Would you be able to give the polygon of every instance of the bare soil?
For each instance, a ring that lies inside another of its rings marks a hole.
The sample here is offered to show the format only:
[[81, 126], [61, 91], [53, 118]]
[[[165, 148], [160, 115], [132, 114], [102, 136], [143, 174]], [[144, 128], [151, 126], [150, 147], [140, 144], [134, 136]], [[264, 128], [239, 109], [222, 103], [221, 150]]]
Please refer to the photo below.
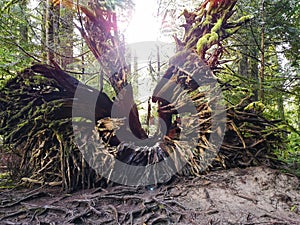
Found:
[[46, 225], [63, 224], [137, 224], [141, 225], [156, 224], [264, 224], [300, 224], [300, 183], [298, 178], [292, 175], [283, 173], [266, 167], [253, 167], [244, 169], [234, 169], [219, 171], [215, 171], [197, 178], [179, 178], [170, 184], [152, 188], [115, 186], [105, 189], [92, 189], [80, 191], [70, 194], [62, 192], [59, 188], [41, 187], [33, 189], [20, 189], [2, 190], [0, 194], [0, 224], [42, 224]]

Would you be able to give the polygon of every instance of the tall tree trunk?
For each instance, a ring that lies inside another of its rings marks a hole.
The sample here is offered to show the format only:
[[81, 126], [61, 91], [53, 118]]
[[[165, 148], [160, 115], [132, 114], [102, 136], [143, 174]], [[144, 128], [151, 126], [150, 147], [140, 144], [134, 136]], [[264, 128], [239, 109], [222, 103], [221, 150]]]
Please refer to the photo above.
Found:
[[[21, 38], [20, 40], [22, 44], [24, 44], [28, 43], [28, 25], [29, 24], [25, 23], [21, 25], [19, 29], [20, 29], [20, 34]], [[26, 11], [28, 2], [26, 1], [28, 0], [25, 0], [20, 2], [20, 5], [23, 11]]]
[[249, 54], [246, 46], [242, 46], [244, 47], [241, 47], [241, 58], [238, 65], [238, 71], [239, 75], [241, 75], [249, 79], [252, 76], [249, 73], [249, 60], [247, 55]]
[[297, 96], [298, 96], [297, 99], [298, 105], [297, 103], [298, 107], [297, 111], [298, 117], [298, 130], [300, 133], [300, 92], [298, 89]]
[[117, 96], [115, 103], [118, 116], [126, 118], [125, 130], [130, 130], [133, 135], [140, 139], [144, 139], [147, 138], [147, 134], [142, 128], [139, 117], [137, 106], [134, 101], [132, 86], [128, 82], [128, 76], [130, 72], [130, 66], [126, 64], [124, 42], [118, 34], [116, 12], [104, 2], [90, 1], [89, 3], [90, 7], [88, 8], [80, 6], [81, 11], [85, 14], [86, 18], [84, 23], [85, 27], [81, 31], [84, 38], [90, 49], [100, 64], [101, 68], [110, 82], [112, 87], [113, 87]]
[[283, 98], [282, 93], [279, 93], [278, 97], [277, 98], [277, 105], [279, 116], [279, 118], [283, 121], [285, 121], [284, 104], [284, 102]]
[[264, 85], [265, 61], [265, 22], [264, 18], [265, 10], [264, 4], [265, 4], [264, 0], [261, 0], [261, 62], [260, 66], [259, 83], [259, 100], [262, 102], [264, 102]]
[[254, 95], [252, 100], [254, 101], [258, 101], [259, 97], [259, 77], [258, 60], [257, 62], [258, 54], [258, 50], [255, 48], [253, 48], [252, 53], [252, 58], [250, 60], [250, 73], [251, 79], [252, 79], [254, 83], [253, 92]]
[[41, 39], [41, 53], [42, 63], [46, 63], [47, 61], [47, 51], [48, 53], [47, 44], [47, 18], [48, 6], [48, 2], [44, 1], [42, 1], [41, 4], [42, 17], [41, 32], [42, 30]]
[[48, 49], [47, 50], [47, 64], [51, 64], [51, 60], [52, 62], [54, 59], [54, 30], [53, 17], [53, 13], [54, 5], [52, 1], [53, 0], [47, 0], [47, 10], [45, 24], [46, 22], [46, 45]]
[[60, 42], [60, 52], [61, 58], [60, 62], [61, 66], [63, 69], [67, 69], [67, 66], [73, 62], [73, 58], [74, 50], [73, 52], [74, 40], [74, 22], [73, 24], [74, 15], [73, 11], [70, 10], [66, 10], [61, 16], [61, 27], [59, 32]]
[[55, 57], [55, 53], [57, 49], [58, 41], [58, 36], [59, 18], [60, 6], [58, 5], [55, 6], [52, 0], [47, 0], [47, 10], [45, 24], [46, 22], [46, 45], [48, 49], [47, 52], [47, 64], [51, 64], [54, 61]]

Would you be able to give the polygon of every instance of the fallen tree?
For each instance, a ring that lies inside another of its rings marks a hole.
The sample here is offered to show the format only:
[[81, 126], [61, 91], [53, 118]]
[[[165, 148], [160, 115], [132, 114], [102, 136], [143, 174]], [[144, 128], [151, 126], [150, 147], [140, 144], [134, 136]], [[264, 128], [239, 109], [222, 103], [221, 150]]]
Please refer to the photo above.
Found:
[[[61, 70], [55, 62], [51, 65], [34, 65], [26, 69], [7, 81], [1, 89], [0, 103], [1, 109], [1, 133], [4, 137], [4, 143], [20, 156], [21, 160], [17, 168], [23, 181], [41, 184], [60, 185], [67, 191], [98, 186], [106, 186], [110, 180], [127, 185], [136, 185], [155, 184], [171, 180], [175, 170], [177, 175], [198, 175], [210, 169], [241, 167], [263, 164], [274, 166], [277, 162], [272, 150], [280, 144], [280, 133], [275, 121], [266, 120], [253, 106], [249, 105], [249, 98], [243, 99], [238, 105], [222, 108], [220, 96], [221, 92], [232, 91], [232, 87], [211, 73], [220, 71], [223, 48], [222, 42], [236, 32], [241, 25], [248, 21], [250, 17], [243, 17], [235, 21], [231, 19], [236, 1], [209, 1], [203, 3], [193, 12], [183, 11], [185, 35], [181, 41], [176, 36], [177, 53], [169, 60], [169, 67], [155, 89], [151, 100], [158, 105], [158, 112], [165, 130], [161, 129], [161, 136], [148, 137], [141, 124], [137, 107], [134, 101], [132, 87], [127, 83], [130, 70], [124, 59], [124, 44], [118, 36], [115, 12], [103, 2], [90, 1], [89, 8], [77, 5], [79, 12], [85, 14], [80, 21], [83, 25], [79, 30], [115, 91], [117, 98], [113, 101], [103, 92], [86, 85]], [[174, 136], [173, 117], [181, 112], [188, 114], [190, 102], [196, 110], [188, 118], [190, 123], [182, 123]], [[143, 166], [144, 170], [132, 167], [128, 177], [117, 170], [117, 161], [134, 166]], [[155, 170], [155, 165], [168, 160], [159, 170]], [[113, 104], [117, 109], [118, 114], [112, 117]], [[135, 139], [124, 140], [118, 134], [126, 138], [134, 135]]]

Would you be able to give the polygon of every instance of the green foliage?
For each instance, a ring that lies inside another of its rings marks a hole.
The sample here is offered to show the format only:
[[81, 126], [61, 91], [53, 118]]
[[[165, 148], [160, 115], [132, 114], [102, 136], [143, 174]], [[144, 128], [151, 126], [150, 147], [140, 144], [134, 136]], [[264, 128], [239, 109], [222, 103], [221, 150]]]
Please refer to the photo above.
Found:
[[[263, 105], [258, 104], [259, 80], [261, 64], [261, 41], [262, 23], [261, 0], [249, 1], [251, 0], [240, 0], [238, 3], [238, 10], [235, 18], [247, 15], [254, 15], [250, 23], [244, 26], [228, 43], [228, 53], [224, 56], [232, 60], [224, 68], [224, 73], [220, 72], [219, 76], [231, 85], [228, 92], [224, 91], [224, 95], [230, 104], [234, 105], [239, 102], [247, 109], [257, 111], [263, 111], [263, 115], [270, 120], [279, 119], [286, 125], [282, 128], [291, 132], [286, 138], [286, 144], [277, 151], [279, 157], [290, 165], [294, 162], [300, 163], [298, 159], [300, 154], [299, 139], [299, 135], [297, 131], [300, 127], [300, 106], [299, 76], [300, 72], [299, 67], [299, 55], [300, 17], [300, 5], [299, 1], [287, 1], [289, 0], [277, 1], [265, 0], [264, 8], [265, 46], [265, 64], [263, 88], [264, 88], [265, 98]], [[257, 106], [262, 109], [256, 109]]]
[[9, 76], [13, 73], [20, 70], [25, 67], [32, 62], [32, 57], [30, 57], [30, 51], [33, 57], [36, 48], [33, 42], [31, 42], [32, 38], [32, 33], [29, 32], [28, 23], [27, 19], [30, 17], [29, 14], [30, 13], [26, 6], [25, 1], [0, 1], [0, 10], [1, 14], [0, 19], [0, 62], [1, 60], [0, 69], [0, 79], [3, 79], [7, 76]]
[[289, 135], [288, 136], [288, 141], [289, 139], [288, 143], [287, 148], [289, 152], [295, 154], [293, 155], [298, 154], [298, 161], [300, 164], [300, 151], [299, 153], [300, 145], [300, 134], [296, 133], [297, 132], [293, 132]]
[[260, 113], [264, 111], [265, 107], [265, 105], [260, 101], [254, 101], [256, 102], [252, 102], [244, 108], [247, 111], [254, 111], [258, 113]]
[[278, 154], [279, 159], [288, 164], [288, 171], [294, 173], [298, 176], [300, 177], [300, 134], [296, 132], [291, 132], [288, 136], [287, 134], [286, 145], [286, 149], [278, 149], [276, 152], [277, 156]]

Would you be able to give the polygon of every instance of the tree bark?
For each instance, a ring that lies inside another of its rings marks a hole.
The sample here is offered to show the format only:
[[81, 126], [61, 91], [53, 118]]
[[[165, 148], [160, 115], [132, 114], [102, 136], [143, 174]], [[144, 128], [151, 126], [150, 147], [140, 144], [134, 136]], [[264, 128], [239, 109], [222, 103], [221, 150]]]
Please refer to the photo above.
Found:
[[62, 69], [66, 70], [68, 65], [70, 65], [74, 60], [73, 56], [74, 52], [73, 50], [74, 42], [74, 25], [73, 21], [74, 17], [74, 12], [70, 10], [65, 10], [63, 15], [62, 13], [61, 18], [61, 25], [59, 30], [60, 46], [59, 44], [61, 58], [60, 60], [60, 64], [62, 68]]
[[254, 95], [252, 100], [254, 101], [258, 101], [259, 99], [259, 77], [258, 60], [258, 50], [254, 48], [253, 47], [252, 54], [252, 58], [250, 60], [250, 70], [251, 80], [252, 78], [255, 84], [255, 85], [253, 89]]
[[[61, 111], [56, 115], [60, 118], [72, 118], [72, 116], [81, 116], [91, 120], [96, 121], [102, 118], [111, 116], [111, 111], [113, 102], [109, 98], [106, 94], [95, 89], [80, 82], [76, 79], [69, 75], [63, 71], [53, 67], [46, 65], [35, 65], [30, 68], [33, 72], [38, 73], [42, 75], [47, 78], [56, 80], [60, 87], [64, 87], [60, 91], [56, 93], [57, 95], [56, 97], [53, 93], [49, 94], [45, 94], [44, 97], [47, 100], [61, 99], [65, 99]], [[79, 87], [81, 92], [84, 99], [77, 99], [73, 100], [75, 93]], [[76, 105], [77, 110], [75, 111], [83, 114], [72, 115], [72, 110], [73, 104], [77, 104], [78, 101], [81, 105]], [[92, 101], [96, 98], [96, 102]], [[96, 106], [96, 108], [93, 107]]]
[[[126, 64], [124, 42], [118, 34], [118, 29], [117, 25], [116, 12], [113, 11], [103, 3], [98, 3], [90, 1], [90, 8], [80, 7], [81, 11], [85, 14], [85, 18], [84, 29], [80, 30], [91, 51], [99, 62], [102, 70], [110, 82], [111, 85], [114, 89], [117, 96], [115, 103], [121, 115], [128, 119], [128, 123], [125, 124], [133, 134], [140, 139], [146, 139], [147, 135], [143, 128], [142, 128], [137, 107], [134, 101], [132, 86], [128, 84], [128, 76], [130, 72], [129, 65]], [[126, 99], [121, 96], [122, 90], [126, 97]], [[123, 112], [129, 113], [126, 116]], [[128, 112], [128, 107], [130, 108]]]
[[[24, 44], [28, 43], [28, 25], [29, 24], [25, 23], [20, 26], [20, 30], [21, 40], [22, 44]], [[28, 4], [27, 0], [23, 0], [25, 1], [21, 1], [21, 4], [20, 2], [22, 10], [26, 10], [27, 8], [27, 4]]]
[[51, 65], [55, 58], [55, 54], [57, 45], [57, 39], [55, 39], [59, 36], [57, 35], [59, 23], [59, 5], [55, 6], [52, 0], [47, 0], [46, 16], [45, 23], [46, 38], [47, 58], [47, 64]]
[[241, 49], [241, 58], [238, 65], [238, 71], [239, 75], [244, 76], [246, 78], [250, 79], [251, 77], [249, 73], [249, 59], [247, 55], [249, 54], [247, 48], [247, 46], [242, 46]]
[[259, 99], [263, 104], [264, 100], [264, 85], [265, 61], [265, 18], [264, 20], [265, 12], [265, 6], [264, 8], [265, 1], [263, 0], [261, 0], [261, 48], [260, 46], [261, 52], [260, 68], [259, 79]]

